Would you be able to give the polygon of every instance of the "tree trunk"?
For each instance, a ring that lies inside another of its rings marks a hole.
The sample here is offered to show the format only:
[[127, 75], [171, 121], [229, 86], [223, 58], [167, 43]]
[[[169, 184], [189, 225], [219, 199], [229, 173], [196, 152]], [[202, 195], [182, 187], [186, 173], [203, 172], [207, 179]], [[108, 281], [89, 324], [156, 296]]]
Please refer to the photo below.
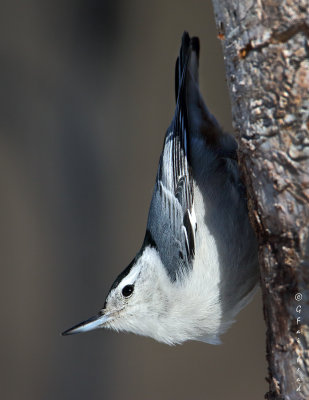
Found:
[[239, 160], [247, 188], [250, 217], [258, 236], [261, 277], [265, 319], [267, 327], [267, 354], [270, 390], [265, 397], [269, 399], [309, 399], [309, 361], [308, 354], [309, 332], [308, 326], [309, 318], [309, 161], [309, 6], [307, 0], [213, 0], [217, 25], [223, 45], [227, 77], [231, 97], [233, 120], [239, 143]]

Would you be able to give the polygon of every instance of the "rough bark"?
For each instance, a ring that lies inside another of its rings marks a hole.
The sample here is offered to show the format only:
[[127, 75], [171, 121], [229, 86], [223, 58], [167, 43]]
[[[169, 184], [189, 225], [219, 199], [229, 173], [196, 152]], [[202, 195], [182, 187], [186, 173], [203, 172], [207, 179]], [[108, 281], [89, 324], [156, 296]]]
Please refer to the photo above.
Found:
[[309, 399], [309, 361], [308, 354], [309, 332], [309, 206], [309, 42], [309, 6], [307, 0], [213, 0], [216, 20], [223, 46], [227, 77], [231, 98], [234, 125], [239, 141], [239, 159], [247, 187], [250, 217], [259, 238], [259, 252], [265, 321], [267, 326], [267, 358], [269, 365], [269, 379], [270, 389], [265, 398], [272, 399]]

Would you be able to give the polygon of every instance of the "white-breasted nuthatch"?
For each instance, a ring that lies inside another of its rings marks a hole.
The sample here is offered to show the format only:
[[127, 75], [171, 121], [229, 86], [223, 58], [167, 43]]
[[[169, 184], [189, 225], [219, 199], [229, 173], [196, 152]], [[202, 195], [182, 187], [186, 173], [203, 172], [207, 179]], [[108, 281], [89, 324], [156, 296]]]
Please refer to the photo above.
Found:
[[184, 32], [180, 53], [176, 63], [176, 108], [174, 117], [165, 137], [148, 218], [145, 238], [141, 249], [127, 268], [117, 277], [108, 294], [103, 308], [97, 315], [65, 331], [63, 335], [74, 334], [104, 327], [149, 336], [161, 342], [175, 344], [190, 340], [198, 340], [213, 344], [221, 343], [219, 337], [232, 323], [236, 315], [251, 299], [257, 285], [258, 277], [257, 242], [248, 218], [245, 189], [240, 179], [237, 163], [237, 145], [234, 138], [222, 130], [203, 102], [198, 85], [199, 39]]

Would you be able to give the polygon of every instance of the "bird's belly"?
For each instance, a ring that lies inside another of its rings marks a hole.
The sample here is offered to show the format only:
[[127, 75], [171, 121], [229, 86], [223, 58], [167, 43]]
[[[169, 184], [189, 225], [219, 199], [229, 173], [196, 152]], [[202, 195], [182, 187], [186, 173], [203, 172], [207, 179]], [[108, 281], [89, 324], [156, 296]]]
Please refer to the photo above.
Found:
[[195, 244], [195, 254], [191, 273], [189, 275], [185, 285], [186, 297], [189, 301], [184, 311], [184, 316], [187, 320], [189, 326], [195, 327], [194, 335], [196, 340], [202, 340], [211, 343], [217, 343], [220, 331], [222, 312], [220, 301], [220, 292], [219, 288], [220, 278], [220, 268], [218, 251], [215, 239], [205, 224], [205, 214], [207, 211], [205, 208], [203, 198], [199, 189], [196, 185], [194, 188], [194, 202], [193, 207], [196, 221]]

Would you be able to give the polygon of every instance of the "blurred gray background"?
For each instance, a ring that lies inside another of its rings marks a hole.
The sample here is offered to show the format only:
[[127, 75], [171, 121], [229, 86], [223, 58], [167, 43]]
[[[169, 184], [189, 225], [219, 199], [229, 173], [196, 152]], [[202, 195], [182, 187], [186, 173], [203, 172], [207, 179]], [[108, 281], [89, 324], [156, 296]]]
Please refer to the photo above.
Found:
[[0, 390], [2, 399], [60, 400], [64, 399], [193, 400], [249, 400], [262, 399], [266, 389], [266, 374], [264, 328], [260, 292], [249, 307], [240, 314], [237, 322], [223, 338], [223, 346], [214, 346], [193, 342], [171, 348], [146, 338], [103, 330], [70, 337], [61, 337], [60, 332], [96, 313], [103, 305], [106, 293], [119, 272], [127, 266], [139, 248], [143, 239], [148, 210], [164, 135], [174, 113], [174, 66], [184, 29], [201, 38], [201, 87], [208, 105], [226, 129], [231, 130], [230, 106], [226, 87], [221, 45], [218, 39], [210, 1], [74, 0], [30, 0], [26, 2], [0, 1], [0, 66], [1, 88], [0, 123], [0, 185], [1, 325]]

